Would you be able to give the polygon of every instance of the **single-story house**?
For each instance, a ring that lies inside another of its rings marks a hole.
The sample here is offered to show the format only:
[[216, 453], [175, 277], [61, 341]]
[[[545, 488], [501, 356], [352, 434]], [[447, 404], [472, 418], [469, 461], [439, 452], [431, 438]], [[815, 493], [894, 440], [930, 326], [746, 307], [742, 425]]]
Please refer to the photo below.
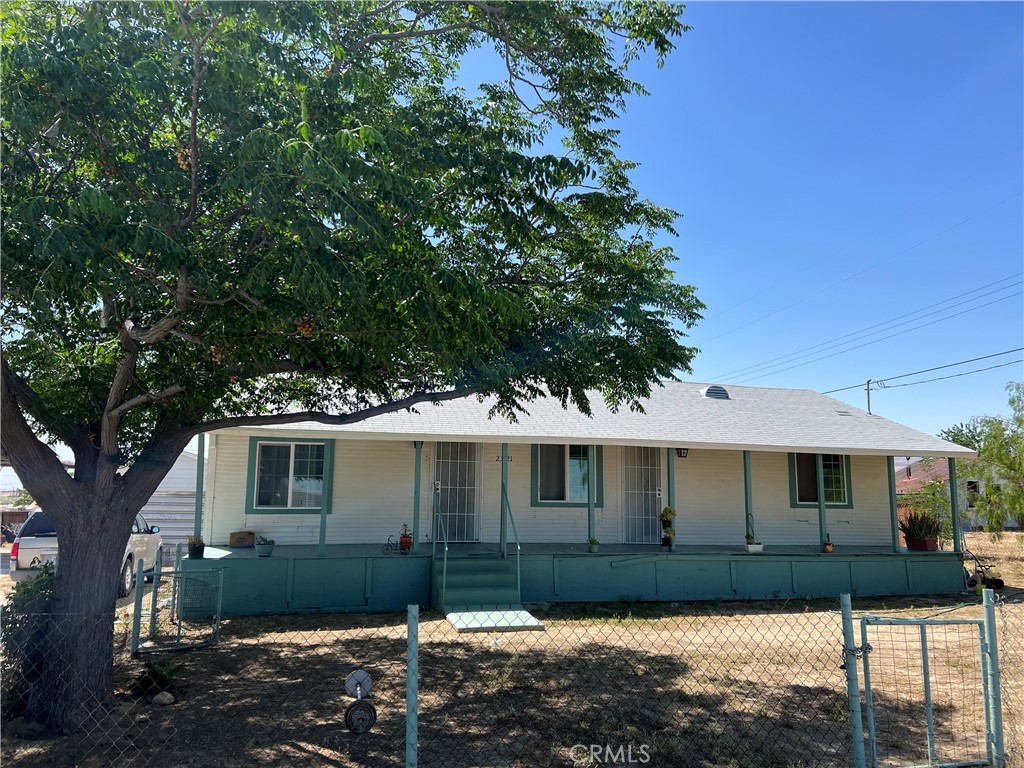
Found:
[[[183, 561], [183, 569], [224, 569], [224, 613], [400, 609], [411, 603], [443, 606], [514, 605], [524, 602], [788, 598], [805, 596], [933, 594], [961, 591], [964, 584], [960, 551], [909, 552], [900, 546], [894, 456], [942, 456], [955, 474], [955, 458], [976, 455], [970, 450], [806, 390], [664, 382], [643, 403], [643, 413], [625, 408], [612, 412], [596, 394], [591, 418], [550, 398], [531, 401], [516, 422], [489, 416], [492, 402], [472, 397], [385, 415], [342, 427], [315, 423], [227, 429], [210, 434], [205, 505], [200, 525], [207, 544], [205, 561]], [[252, 548], [228, 548], [230, 533], [244, 530], [274, 539], [276, 546], [270, 558], [258, 558]], [[408, 554], [384, 554], [382, 546], [406, 525], [414, 538]], [[676, 509], [672, 546], [664, 546], [660, 516], [665, 506]], [[747, 552], [747, 535], [764, 545], [762, 552]]]

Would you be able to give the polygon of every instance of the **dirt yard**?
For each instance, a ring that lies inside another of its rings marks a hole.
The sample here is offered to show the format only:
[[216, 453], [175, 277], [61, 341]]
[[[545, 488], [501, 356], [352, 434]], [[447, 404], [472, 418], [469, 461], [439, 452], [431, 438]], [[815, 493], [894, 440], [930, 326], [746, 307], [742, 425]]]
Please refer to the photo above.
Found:
[[[623, 758], [647, 756], [649, 765], [701, 768], [791, 768], [852, 765], [840, 619], [835, 601], [772, 603], [601, 604], [540, 607], [545, 632], [458, 634], [436, 613], [425, 612], [419, 631], [420, 765], [435, 767], [594, 765], [581, 759], [593, 744]], [[86, 736], [35, 742], [4, 738], [2, 762], [22, 766], [294, 766], [402, 766], [405, 747], [406, 616], [398, 614], [342, 614], [226, 619], [219, 647], [176, 653], [150, 653], [135, 661], [122, 653], [117, 707], [98, 716]], [[920, 646], [916, 627], [870, 627], [871, 665], [881, 765], [927, 764]], [[984, 721], [976, 626], [929, 629], [929, 671], [940, 759], [984, 758]], [[969, 534], [968, 547], [982, 558], [992, 558], [1006, 583], [1007, 604], [999, 608], [1006, 739], [1013, 761], [1024, 759], [1024, 600], [1024, 534], [1007, 534], [995, 542], [985, 534]], [[980, 614], [975, 596], [855, 601], [855, 611], [888, 616], [970, 618]], [[354, 700], [344, 692], [344, 677], [357, 668], [369, 671], [376, 685], [370, 696], [378, 717], [370, 733], [355, 735], [345, 727], [345, 712]], [[147, 663], [161, 668], [176, 702], [158, 707], [136, 681]]]

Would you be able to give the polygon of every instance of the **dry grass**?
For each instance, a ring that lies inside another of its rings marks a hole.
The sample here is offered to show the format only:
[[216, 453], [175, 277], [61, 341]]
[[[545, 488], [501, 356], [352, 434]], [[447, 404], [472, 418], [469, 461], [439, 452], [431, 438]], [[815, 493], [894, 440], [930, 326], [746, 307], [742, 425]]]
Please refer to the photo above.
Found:
[[[420, 710], [421, 764], [432, 766], [571, 766], [573, 744], [645, 747], [651, 764], [701, 768], [790, 768], [849, 765], [851, 753], [840, 622], [835, 601], [774, 603], [610, 604], [554, 607], [542, 612], [546, 632], [456, 634], [438, 614], [425, 613], [420, 628]], [[405, 616], [397, 614], [339, 615], [237, 618], [225, 621], [221, 647], [165, 656], [178, 666], [174, 706], [159, 709], [133, 688], [127, 671], [118, 693], [123, 706], [86, 737], [34, 743], [4, 740], [3, 761], [26, 766], [178, 765], [203, 766], [401, 766], [405, 755]], [[927, 762], [920, 646], [916, 628], [871, 628], [871, 665], [881, 764], [901, 765]], [[976, 627], [929, 629], [930, 672], [939, 758], [970, 759], [985, 753]], [[1012, 598], [999, 611], [1006, 737], [1011, 761], [1024, 759], [1024, 603], [1012, 595], [1024, 585], [1024, 534], [1007, 534], [995, 542], [985, 534], [969, 534], [968, 545], [978, 556], [995, 561]], [[956, 608], [964, 596], [855, 601], [856, 611], [903, 616], [976, 617], [977, 605]], [[373, 674], [378, 721], [370, 733], [356, 736], [345, 729], [344, 714], [352, 699], [343, 691], [344, 676], [359, 667]]]

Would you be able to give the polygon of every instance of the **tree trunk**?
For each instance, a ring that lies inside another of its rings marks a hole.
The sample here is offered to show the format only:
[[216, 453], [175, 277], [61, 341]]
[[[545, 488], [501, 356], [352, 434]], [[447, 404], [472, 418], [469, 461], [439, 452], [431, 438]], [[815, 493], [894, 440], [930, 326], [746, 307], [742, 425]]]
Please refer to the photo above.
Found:
[[113, 626], [117, 586], [132, 521], [146, 499], [127, 504], [118, 492], [106, 497], [93, 497], [71, 509], [47, 511], [57, 529], [58, 551], [53, 604], [41, 652], [37, 657], [39, 666], [29, 698], [28, 717], [45, 724], [52, 732], [61, 734], [88, 730], [112, 702], [113, 680]]

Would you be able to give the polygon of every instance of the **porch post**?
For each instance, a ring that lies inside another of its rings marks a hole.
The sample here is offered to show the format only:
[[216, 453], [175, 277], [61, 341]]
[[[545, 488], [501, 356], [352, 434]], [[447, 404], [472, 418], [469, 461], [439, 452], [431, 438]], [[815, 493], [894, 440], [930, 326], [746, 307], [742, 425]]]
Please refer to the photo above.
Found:
[[420, 523], [420, 504], [421, 482], [421, 465], [423, 441], [414, 441], [415, 453], [414, 478], [413, 518], [412, 531], [413, 540], [411, 553], [415, 554], [418, 552]]
[[745, 516], [746, 536], [754, 536], [754, 526], [752, 496], [751, 459], [749, 450], [743, 450], [743, 457], [744, 482], [745, 498]]
[[675, 496], [675, 479], [674, 452], [673, 448], [666, 448], [667, 464], [667, 505], [675, 509], [676, 505]]
[[953, 531], [953, 545], [955, 553], [960, 554], [962, 549], [961, 541], [962, 537], [957, 483], [956, 464], [956, 458], [949, 457], [948, 461], [950, 485], [951, 520]]
[[591, 444], [588, 448], [587, 460], [588, 464], [588, 538], [596, 540], [596, 517], [595, 513], [596, 501], [596, 473], [595, 469], [596, 465], [596, 446]]
[[823, 471], [823, 455], [819, 453], [815, 455], [817, 482], [818, 505], [819, 527], [819, 533], [820, 543], [824, 545], [828, 537], [825, 494]]
[[892, 545], [892, 549], [894, 553], [899, 553], [901, 549], [899, 537], [898, 500], [896, 489], [896, 483], [894, 457], [888, 455], [887, 460], [890, 518]]
[[202, 534], [202, 522], [203, 498], [205, 454], [205, 433], [198, 434], [198, 448], [197, 463], [193, 535], [199, 538]]
[[500, 529], [499, 533], [500, 539], [500, 553], [503, 558], [507, 556], [507, 522], [508, 510], [507, 506], [508, 478], [508, 443], [502, 443], [501, 454], [501, 496]]

